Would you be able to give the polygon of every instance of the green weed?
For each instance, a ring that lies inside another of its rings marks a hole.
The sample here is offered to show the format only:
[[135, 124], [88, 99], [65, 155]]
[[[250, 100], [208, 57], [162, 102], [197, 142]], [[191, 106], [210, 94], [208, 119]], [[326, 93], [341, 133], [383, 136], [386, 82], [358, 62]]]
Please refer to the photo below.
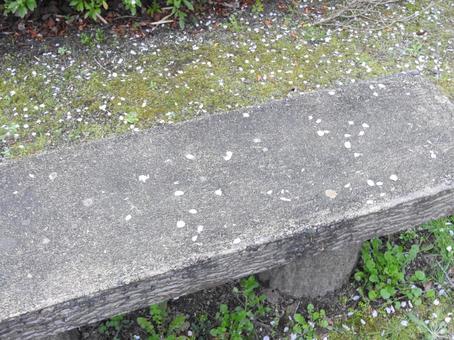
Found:
[[129, 324], [129, 320], [125, 319], [123, 315], [119, 315], [114, 317], [113, 317], [100, 325], [98, 328], [98, 332], [104, 335], [109, 336], [114, 340], [120, 340], [120, 339], [119, 335], [123, 327], [128, 325]]
[[292, 334], [303, 337], [305, 339], [312, 339], [316, 338], [317, 334], [317, 327], [327, 329], [329, 328], [329, 324], [326, 318], [326, 314], [324, 309], [321, 309], [318, 311], [315, 310], [314, 305], [308, 303], [307, 308], [307, 313], [308, 315], [306, 319], [301, 313], [295, 313], [293, 317], [293, 321]]
[[219, 339], [241, 339], [253, 336], [255, 333], [255, 326], [254, 322], [257, 318], [265, 316], [270, 310], [264, 303], [266, 298], [264, 295], [256, 295], [256, 289], [260, 287], [254, 276], [250, 276], [250, 277], [241, 281], [240, 285], [241, 289], [234, 288], [234, 294], [238, 295], [243, 303], [232, 310], [225, 304], [221, 304], [215, 318], [218, 324], [215, 328], [211, 329], [210, 334]]
[[188, 14], [184, 11], [186, 10], [193, 11], [194, 9], [192, 1], [188, 0], [167, 0], [167, 4], [172, 7], [171, 8], [171, 15], [177, 18], [180, 28], [183, 29], [185, 28], [186, 19]]
[[252, 7], [251, 9], [252, 13], [257, 14], [259, 14], [263, 12], [264, 10], [264, 6], [262, 1], [260, 0], [255, 0], [255, 2]]
[[130, 124], [136, 124], [139, 120], [138, 114], [135, 112], [131, 112], [127, 114], [125, 118], [126, 122]]
[[421, 296], [423, 292], [417, 285], [426, 282], [426, 274], [422, 271], [418, 270], [412, 275], [408, 275], [406, 268], [414, 261], [420, 250], [419, 245], [413, 244], [407, 252], [401, 245], [392, 244], [389, 240], [385, 243], [380, 239], [374, 239], [363, 244], [361, 255], [362, 265], [354, 275], [355, 280], [362, 285], [359, 289], [360, 294], [372, 301], [374, 301], [380, 298], [391, 302], [399, 293], [403, 294], [417, 305], [421, 304]]
[[238, 21], [235, 15], [231, 15], [230, 17], [229, 15], [227, 27], [230, 31], [239, 33], [242, 30], [242, 26], [241, 25]]
[[162, 339], [173, 340], [187, 339], [187, 337], [181, 333], [187, 329], [189, 325], [184, 315], [180, 314], [171, 317], [167, 310], [167, 303], [157, 304], [150, 306], [149, 312], [149, 316], [145, 317], [139, 317], [135, 320], [140, 327], [147, 335], [147, 340], [158, 340]]

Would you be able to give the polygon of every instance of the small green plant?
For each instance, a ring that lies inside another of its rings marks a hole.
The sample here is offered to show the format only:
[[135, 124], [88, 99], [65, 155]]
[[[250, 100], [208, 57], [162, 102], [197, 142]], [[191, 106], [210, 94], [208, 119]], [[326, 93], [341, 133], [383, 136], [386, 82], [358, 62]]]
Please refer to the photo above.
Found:
[[95, 32], [90, 34], [85, 32], [81, 33], [80, 38], [80, 42], [84, 45], [90, 47], [91, 47], [97, 43], [101, 43], [105, 42], [106, 39], [104, 30], [98, 28]]
[[57, 49], [57, 53], [62, 56], [64, 55], [68, 55], [71, 54], [71, 51], [65, 47], [60, 47]]
[[97, 43], [101, 43], [105, 42], [106, 38], [105, 37], [105, 32], [103, 30], [98, 28], [95, 32], [94, 39]]
[[259, 14], [263, 12], [264, 10], [264, 6], [261, 0], [255, 0], [255, 2], [252, 7], [251, 9], [254, 14]]
[[242, 280], [240, 283], [241, 291], [234, 289], [234, 294], [242, 294], [244, 301], [244, 308], [247, 310], [255, 310], [256, 315], [260, 316], [264, 316], [270, 309], [264, 305], [266, 299], [266, 295], [257, 295], [256, 291], [260, 286], [255, 277], [251, 276]]
[[288, 13], [290, 17], [292, 17], [296, 15], [299, 15], [299, 10], [300, 2], [297, 0], [292, 0], [292, 1], [288, 3], [287, 8], [287, 13]]
[[186, 21], [187, 13], [183, 10], [186, 9], [190, 11], [193, 11], [194, 9], [192, 1], [188, 0], [167, 0], [167, 5], [171, 6], [172, 7], [171, 11], [171, 15], [177, 18], [181, 29], [184, 29]]
[[164, 338], [168, 340], [180, 340], [187, 339], [187, 337], [180, 334], [188, 328], [188, 324], [184, 315], [178, 314], [174, 317], [170, 319], [167, 309], [167, 303], [162, 304], [157, 304], [150, 306], [148, 317], [138, 317], [136, 321], [139, 326], [147, 335], [149, 340], [159, 340]]
[[423, 226], [423, 229], [429, 232], [430, 237], [428, 241], [430, 246], [432, 246], [431, 253], [436, 254], [434, 258], [434, 264], [435, 264], [433, 273], [436, 279], [439, 283], [443, 283], [446, 278], [446, 274], [454, 265], [454, 217], [450, 217], [428, 223]]
[[[90, 18], [97, 21], [100, 17], [102, 9], [107, 10], [109, 6], [106, 0], [71, 0], [70, 5], [78, 11], [84, 13], [85, 18]], [[142, 6], [141, 0], [122, 0], [124, 7], [130, 11], [133, 16], [137, 13], [137, 8]]]
[[257, 281], [253, 275], [240, 282], [241, 291], [235, 287], [233, 291], [240, 299], [243, 303], [241, 306], [236, 307], [232, 310], [225, 304], [221, 304], [218, 312], [215, 317], [218, 323], [217, 327], [211, 329], [210, 334], [218, 339], [228, 339], [237, 340], [252, 337], [255, 333], [255, 327], [254, 322], [257, 318], [265, 315], [270, 309], [265, 306], [264, 302], [266, 298], [264, 295], [256, 295], [256, 289], [260, 287]]
[[217, 338], [222, 339], [240, 339], [254, 335], [254, 325], [251, 319], [253, 317], [252, 312], [245, 311], [242, 307], [238, 306], [231, 312], [226, 304], [221, 304], [218, 312], [215, 317], [219, 324], [216, 328], [213, 328], [210, 332], [211, 335]]
[[233, 32], [237, 32], [237, 33], [241, 31], [242, 29], [241, 25], [238, 21], [235, 15], [230, 15], [228, 19], [228, 23], [227, 26], [229, 30]]
[[7, 147], [2, 148], [4, 149], [0, 148], [0, 156], [6, 158], [10, 158], [11, 156], [11, 152], [9, 148]]
[[108, 7], [107, 3], [103, 0], [71, 0], [70, 2], [70, 6], [71, 6], [80, 12], [84, 12], [85, 14], [84, 15], [86, 19], [88, 17], [96, 21], [101, 12], [101, 7], [104, 7], [106, 10]]
[[93, 37], [87, 33], [84, 32], [80, 34], [80, 41], [83, 45], [88, 46], [92, 46], [94, 43]]
[[36, 0], [6, 0], [5, 2], [4, 11], [5, 15], [12, 14], [13, 14], [19, 17], [24, 18], [27, 13], [34, 11], [37, 6]]
[[128, 320], [125, 320], [124, 316], [120, 315], [113, 317], [100, 325], [98, 328], [98, 332], [101, 334], [105, 335], [110, 336], [115, 340], [120, 340], [119, 334], [120, 334], [122, 327], [128, 324]]
[[155, 90], [157, 89], [157, 85], [155, 81], [151, 80], [148, 85], [149, 89], [151, 90]]
[[17, 133], [19, 128], [19, 124], [15, 123], [9, 123], [11, 124], [4, 125], [0, 127], [0, 141], [4, 141], [8, 138], [14, 137]]
[[158, 2], [157, 0], [153, 0], [152, 5], [147, 8], [146, 13], [151, 16], [153, 16], [155, 14], [160, 13], [162, 12], [161, 7]]
[[324, 309], [321, 309], [317, 312], [312, 304], [308, 304], [307, 309], [307, 313], [308, 315], [307, 320], [301, 313], [295, 313], [293, 317], [293, 322], [292, 333], [297, 336], [301, 336], [306, 339], [312, 339], [316, 337], [316, 326], [323, 328], [329, 328], [328, 320], [326, 318], [326, 314]]
[[400, 240], [405, 243], [408, 243], [414, 241], [418, 239], [419, 235], [415, 229], [410, 229], [403, 232], [399, 235], [399, 240]]
[[409, 1], [405, 3], [405, 6], [408, 12], [411, 14], [415, 13], [419, 11], [423, 11], [422, 2], [423, 1]]
[[137, 8], [143, 7], [142, 6], [141, 0], [123, 0], [123, 4], [125, 7], [125, 8], [129, 10], [132, 15], [136, 15], [137, 11]]
[[454, 216], [449, 218], [441, 219], [427, 224], [422, 227], [433, 235], [433, 241], [435, 249], [434, 252], [440, 255], [440, 258], [443, 264], [447, 266], [451, 266], [454, 265]]
[[304, 39], [311, 42], [318, 42], [322, 40], [326, 37], [326, 31], [319, 27], [309, 26], [305, 28], [304, 33]]
[[407, 52], [411, 55], [415, 57], [417, 57], [421, 53], [423, 46], [420, 42], [414, 42], [407, 48]]
[[130, 124], [134, 124], [138, 122], [139, 121], [138, 114], [135, 112], [131, 112], [127, 114], [125, 118], [125, 121]]
[[197, 321], [191, 324], [191, 329], [194, 333], [197, 339], [199, 338], [202, 339], [206, 339], [210, 338], [210, 333], [211, 323], [208, 317], [207, 313], [204, 312], [197, 316]]
[[405, 251], [401, 245], [394, 245], [389, 241], [384, 244], [381, 239], [374, 239], [364, 244], [361, 253], [362, 265], [354, 275], [355, 280], [362, 284], [358, 291], [373, 302], [379, 298], [392, 302], [398, 293], [402, 294], [412, 301], [416, 304], [420, 304], [423, 291], [416, 285], [426, 282], [426, 276], [424, 272], [419, 270], [415, 271], [412, 275], [408, 275], [406, 271], [407, 267], [416, 257], [420, 251], [419, 245], [413, 244], [408, 251]]

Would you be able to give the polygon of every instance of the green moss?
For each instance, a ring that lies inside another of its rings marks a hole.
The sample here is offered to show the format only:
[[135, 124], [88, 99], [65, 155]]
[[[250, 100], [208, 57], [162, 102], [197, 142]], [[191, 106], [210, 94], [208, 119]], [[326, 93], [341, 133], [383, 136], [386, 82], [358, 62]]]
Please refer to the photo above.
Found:
[[[104, 68], [97, 67], [88, 81], [76, 77], [85, 64], [96, 66], [95, 57], [81, 55], [78, 61], [61, 74], [44, 78], [48, 68], [32, 61], [20, 61], [15, 76], [10, 76], [6, 70], [4, 80], [0, 85], [0, 120], [0, 126], [12, 123], [19, 124], [18, 138], [9, 138], [5, 144], [13, 157], [32, 153], [52, 145], [101, 137], [114, 133], [121, 133], [129, 129], [120, 118], [131, 113], [137, 113], [139, 120], [135, 125], [140, 128], [152, 126], [158, 119], [177, 121], [188, 119], [201, 113], [225, 110], [255, 104], [274, 98], [282, 98], [295, 88], [301, 91], [310, 91], [320, 87], [333, 86], [339, 82], [346, 83], [353, 79], [365, 79], [413, 69], [418, 65], [420, 56], [431, 55], [433, 50], [445, 51], [443, 65], [435, 65], [435, 61], [429, 58], [427, 75], [432, 79], [450, 96], [454, 98], [454, 81], [452, 75], [446, 72], [439, 78], [430, 70], [436, 66], [454, 72], [454, 57], [446, 54], [451, 34], [443, 26], [420, 16], [418, 21], [407, 23], [405, 32], [384, 29], [381, 37], [360, 32], [357, 37], [351, 37], [345, 32], [328, 35], [327, 29], [295, 26], [291, 33], [278, 38], [279, 30], [268, 35], [253, 32], [223, 33], [217, 42], [207, 41], [199, 45], [199, 50], [193, 50], [191, 44], [162, 47], [159, 52], [141, 55], [125, 62], [133, 66], [117, 72], [118, 77], [108, 77]], [[412, 33], [420, 29], [426, 30], [431, 33], [426, 40]], [[451, 15], [454, 10], [441, 2], [436, 4], [445, 11], [445, 16]], [[62, 91], [55, 97], [51, 85], [59, 87]], [[12, 58], [7, 58], [7, 63], [18, 63]], [[111, 115], [100, 109], [104, 104]], [[28, 108], [28, 119], [24, 115], [24, 108]], [[12, 97], [7, 94], [12, 90], [17, 93]], [[137, 66], [143, 67], [140, 73], [136, 70]], [[332, 38], [326, 42], [322, 41], [328, 37]], [[39, 76], [32, 76], [33, 70]], [[22, 127], [28, 123], [28, 130]], [[30, 136], [31, 131], [35, 133], [35, 137]], [[31, 109], [38, 105], [38, 110]]]

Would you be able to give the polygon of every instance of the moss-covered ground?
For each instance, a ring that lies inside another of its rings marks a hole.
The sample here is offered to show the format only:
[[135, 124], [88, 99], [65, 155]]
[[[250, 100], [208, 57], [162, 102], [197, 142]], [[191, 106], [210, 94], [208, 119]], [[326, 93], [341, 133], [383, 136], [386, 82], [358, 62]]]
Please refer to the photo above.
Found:
[[450, 97], [454, 99], [454, 4], [449, 1], [432, 1], [420, 0], [409, 6], [393, 6], [383, 10], [383, 15], [390, 17], [414, 15], [414, 19], [380, 29], [360, 20], [355, 27], [343, 27], [341, 21], [336, 28], [311, 26], [303, 15], [305, 3], [288, 3], [285, 11], [268, 10], [256, 16], [246, 12], [231, 16], [222, 23], [203, 32], [162, 33], [146, 38], [117, 39], [97, 32], [83, 34], [84, 39], [76, 38], [55, 42], [47, 41], [36, 51], [27, 51], [12, 44], [0, 58], [0, 151], [2, 158], [26, 155], [61, 144], [102, 137], [111, 134], [146, 128], [158, 122], [169, 123], [208, 113], [256, 104], [274, 98], [281, 98], [296, 91], [311, 91], [320, 87], [341, 86], [350, 82], [410, 70], [418, 70], [431, 79]]

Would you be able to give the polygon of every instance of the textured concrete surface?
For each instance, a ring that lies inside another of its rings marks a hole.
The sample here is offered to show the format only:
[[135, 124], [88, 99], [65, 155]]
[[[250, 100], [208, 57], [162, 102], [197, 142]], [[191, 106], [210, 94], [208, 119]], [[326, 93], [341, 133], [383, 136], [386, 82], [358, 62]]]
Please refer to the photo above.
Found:
[[424, 221], [454, 212], [454, 107], [429, 83], [415, 74], [395, 77], [302, 95], [237, 112], [209, 116], [173, 126], [163, 126], [144, 132], [59, 150], [0, 165], [0, 338], [23, 338], [54, 333], [121, 312], [288, 263], [297, 256], [403, 229]]
[[285, 266], [279, 267], [258, 275], [261, 280], [268, 282], [270, 288], [276, 289], [285, 294], [297, 298], [307, 298], [314, 299], [335, 291], [339, 289], [347, 282], [354, 267], [356, 266], [362, 243], [350, 243], [341, 248], [327, 250], [315, 255], [303, 255]]

